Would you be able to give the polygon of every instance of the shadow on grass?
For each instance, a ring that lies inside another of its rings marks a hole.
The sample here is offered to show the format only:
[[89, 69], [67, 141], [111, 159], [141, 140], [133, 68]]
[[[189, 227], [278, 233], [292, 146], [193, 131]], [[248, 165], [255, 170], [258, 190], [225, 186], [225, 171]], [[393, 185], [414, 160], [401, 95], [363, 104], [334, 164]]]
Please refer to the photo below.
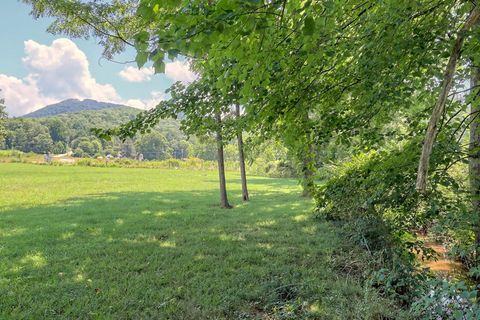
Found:
[[[87, 310], [94, 316], [110, 314], [114, 317], [121, 315], [148, 317], [163, 316], [182, 319], [232, 317], [239, 312], [253, 313], [274, 308], [274, 303], [292, 301], [319, 287], [310, 288], [309, 279], [320, 279], [329, 274], [326, 270], [311, 270], [314, 265], [321, 265], [332, 249], [333, 234], [324, 226], [315, 225], [307, 219], [311, 204], [298, 198], [296, 193], [255, 192], [255, 198], [248, 203], [240, 203], [232, 210], [220, 209], [216, 203], [217, 192], [211, 191], [167, 192], [107, 193], [72, 199], [51, 205], [7, 210], [0, 214], [0, 251], [5, 259], [0, 260], [0, 297], [0, 308], [6, 315], [22, 317], [55, 316], [77, 317]], [[287, 293], [279, 293], [277, 288], [290, 288]]]
[[[269, 178], [265, 177], [249, 176], [247, 180], [248, 185], [257, 185], [268, 186], [278, 192], [282, 192], [281, 190], [286, 187], [297, 188], [299, 184], [299, 180], [294, 178]], [[237, 185], [241, 185], [241, 180], [238, 178], [228, 178], [227, 185], [233, 184]], [[207, 182], [212, 183], [218, 183], [218, 180], [207, 180]]]

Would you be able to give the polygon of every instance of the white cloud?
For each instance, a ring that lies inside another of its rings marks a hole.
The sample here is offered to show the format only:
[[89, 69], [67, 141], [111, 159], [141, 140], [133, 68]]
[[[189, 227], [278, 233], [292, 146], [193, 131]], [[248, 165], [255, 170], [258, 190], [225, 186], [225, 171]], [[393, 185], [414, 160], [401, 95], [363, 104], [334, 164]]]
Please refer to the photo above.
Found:
[[130, 99], [123, 101], [123, 104], [133, 107], [141, 109], [150, 109], [154, 107], [161, 101], [166, 100], [166, 96], [163, 92], [153, 91], [150, 95], [150, 99]]
[[7, 106], [6, 110], [9, 116], [18, 116], [35, 110], [46, 105], [57, 102], [58, 100], [47, 97], [41, 94], [37, 86], [28, 77], [23, 80], [14, 77], [10, 77], [2, 74], [0, 74], [0, 90], [1, 88], [0, 96], [4, 97]]
[[[143, 99], [123, 99], [111, 84], [99, 84], [90, 72], [88, 58], [70, 39], [62, 38], [53, 41], [51, 45], [46, 45], [30, 40], [24, 42], [25, 56], [22, 61], [28, 73], [24, 78], [18, 78], [0, 73], [0, 96], [5, 98], [8, 115], [17, 116], [31, 112], [47, 105], [67, 99], [94, 99], [99, 101], [119, 103], [143, 109], [148, 109], [155, 106], [160, 101], [165, 99], [165, 94], [158, 92], [152, 92], [149, 98]], [[187, 83], [194, 81], [198, 76], [190, 70], [188, 61], [175, 61], [166, 63], [165, 76], [174, 81], [180, 81]], [[150, 80], [154, 73], [153, 68], [145, 68], [139, 69], [130, 66], [120, 71], [119, 75], [124, 79], [131, 82], [140, 82]]]
[[[166, 63], [165, 68], [165, 76], [170, 79], [174, 81], [181, 81], [185, 83], [189, 83], [193, 81], [199, 77], [196, 74], [190, 70], [189, 63], [186, 61], [180, 61], [175, 61]], [[135, 67], [129, 66], [119, 72], [120, 77], [125, 80], [129, 82], [142, 82], [151, 80], [151, 78], [155, 73], [153, 67], [144, 67], [139, 69]]]
[[178, 61], [178, 60], [173, 62], [167, 63], [165, 69], [165, 75], [169, 78], [174, 81], [181, 81], [185, 83], [191, 82], [197, 79], [199, 77], [195, 73], [190, 70], [188, 61]]
[[125, 80], [129, 82], [141, 82], [148, 81], [150, 80], [152, 75], [154, 75], [154, 69], [150, 67], [151, 68], [141, 68], [139, 69], [135, 67], [129, 66], [128, 66], [119, 72], [120, 77]]
[[24, 41], [26, 56], [21, 60], [28, 72], [27, 76], [22, 79], [0, 74], [0, 88], [5, 99], [8, 115], [17, 116], [30, 112], [46, 105], [70, 98], [83, 99], [87, 98], [101, 101], [120, 102], [121, 98], [111, 84], [99, 84], [92, 76], [89, 70], [89, 65], [86, 55], [71, 40], [63, 38], [52, 41], [50, 46], [40, 44], [32, 40]]
[[123, 100], [111, 84], [99, 84], [89, 71], [89, 64], [86, 56], [71, 40], [63, 38], [53, 41], [50, 46], [40, 44], [32, 40], [25, 41], [25, 57], [21, 60], [28, 72], [27, 76], [22, 79], [0, 73], [0, 96], [4, 97], [7, 107], [7, 111], [10, 116], [19, 116], [53, 103], [72, 98], [81, 99], [94, 99], [99, 101], [119, 103], [143, 109], [151, 108], [165, 98], [157, 92], [153, 92], [150, 98], [144, 99], [135, 99]]
[[23, 60], [24, 65], [30, 73], [29, 76], [36, 84], [39, 90], [45, 95], [59, 99], [78, 98], [88, 98], [103, 101], [119, 100], [120, 98], [113, 86], [109, 84], [99, 84], [92, 76], [89, 70], [89, 64], [86, 55], [71, 40], [63, 38], [53, 41], [51, 46], [42, 45], [34, 41], [30, 40], [25, 42], [25, 48], [26, 56]]

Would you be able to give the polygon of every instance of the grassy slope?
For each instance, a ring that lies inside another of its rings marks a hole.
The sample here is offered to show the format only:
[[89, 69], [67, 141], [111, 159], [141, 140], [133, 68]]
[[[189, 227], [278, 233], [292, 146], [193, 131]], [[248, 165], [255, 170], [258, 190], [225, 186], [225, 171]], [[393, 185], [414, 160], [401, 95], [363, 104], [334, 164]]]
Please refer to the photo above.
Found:
[[296, 181], [292, 180], [251, 177], [250, 182], [252, 202], [241, 204], [239, 176], [229, 174], [228, 186], [235, 209], [223, 211], [217, 207], [216, 176], [214, 172], [111, 168], [37, 166], [24, 164], [0, 164], [0, 284], [0, 318], [36, 319], [45, 318], [145, 319], [290, 319], [309, 318], [332, 319], [379, 319], [380, 310], [388, 310], [384, 302], [343, 275], [336, 274], [332, 267], [332, 253], [339, 250], [337, 238], [329, 225], [309, 220], [311, 203], [300, 198]]

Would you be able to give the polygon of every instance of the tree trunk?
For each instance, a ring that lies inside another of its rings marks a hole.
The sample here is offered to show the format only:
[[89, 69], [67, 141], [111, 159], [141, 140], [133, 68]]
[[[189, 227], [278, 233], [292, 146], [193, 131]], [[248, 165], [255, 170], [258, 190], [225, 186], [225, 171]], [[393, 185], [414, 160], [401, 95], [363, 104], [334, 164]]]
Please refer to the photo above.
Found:
[[426, 190], [426, 184], [430, 158], [437, 133], [437, 127], [444, 111], [445, 105], [447, 101], [448, 95], [453, 84], [453, 79], [456, 69], [457, 62], [460, 57], [463, 44], [465, 37], [470, 29], [479, 22], [480, 16], [480, 6], [475, 6], [464, 25], [458, 34], [450, 55], [448, 63], [444, 72], [444, 76], [441, 86], [440, 94], [433, 109], [431, 117], [429, 121], [422, 148], [417, 174], [416, 188], [420, 193], [424, 193]]
[[[472, 100], [470, 112], [471, 121], [470, 130], [469, 153], [469, 172], [471, 195], [472, 209], [477, 222], [475, 224], [476, 250], [476, 257], [477, 261], [480, 261], [480, 226], [479, 222], [480, 214], [480, 114], [480, 105], [475, 96]], [[471, 89], [471, 93], [476, 92], [475, 88], [480, 82], [480, 68], [476, 66], [472, 66]]]
[[[242, 197], [243, 201], [248, 201], [249, 197], [247, 185], [246, 171], [245, 164], [244, 150], [243, 145], [243, 141], [242, 130], [238, 128], [237, 136], [237, 140], [239, 156], [240, 171], [241, 177], [242, 193]], [[240, 117], [240, 106], [238, 103], [236, 106], [236, 115], [237, 121]]]
[[215, 115], [218, 127], [216, 134], [217, 151], [218, 171], [219, 176], [220, 194], [220, 206], [223, 208], [232, 208], [228, 201], [226, 186], [225, 170], [224, 159], [224, 155], [223, 140], [221, 126], [221, 116], [219, 112]]
[[306, 144], [304, 147], [304, 152], [302, 162], [303, 183], [302, 181], [303, 190], [302, 197], [311, 197], [311, 191], [313, 183], [313, 172], [311, 169], [313, 159], [314, 161], [313, 155], [314, 149], [313, 151], [313, 146], [310, 140], [309, 124], [310, 120], [308, 113], [309, 112], [305, 112], [303, 122], [304, 120], [304, 128], [307, 129], [305, 133], [305, 140]]

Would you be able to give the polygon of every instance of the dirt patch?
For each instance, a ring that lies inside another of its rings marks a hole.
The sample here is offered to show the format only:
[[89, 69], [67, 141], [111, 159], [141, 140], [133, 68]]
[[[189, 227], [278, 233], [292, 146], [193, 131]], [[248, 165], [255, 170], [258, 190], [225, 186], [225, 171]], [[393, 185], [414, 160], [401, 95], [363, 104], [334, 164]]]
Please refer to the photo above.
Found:
[[465, 270], [463, 265], [459, 262], [451, 259], [447, 256], [447, 249], [443, 244], [433, 240], [428, 239], [424, 239], [425, 246], [433, 250], [436, 254], [437, 259], [424, 260], [420, 259], [423, 266], [429, 268], [433, 272], [439, 276], [445, 278], [456, 277], [465, 274]]
[[74, 164], [76, 162], [74, 158], [61, 158], [57, 160], [58, 162], [63, 163]]

